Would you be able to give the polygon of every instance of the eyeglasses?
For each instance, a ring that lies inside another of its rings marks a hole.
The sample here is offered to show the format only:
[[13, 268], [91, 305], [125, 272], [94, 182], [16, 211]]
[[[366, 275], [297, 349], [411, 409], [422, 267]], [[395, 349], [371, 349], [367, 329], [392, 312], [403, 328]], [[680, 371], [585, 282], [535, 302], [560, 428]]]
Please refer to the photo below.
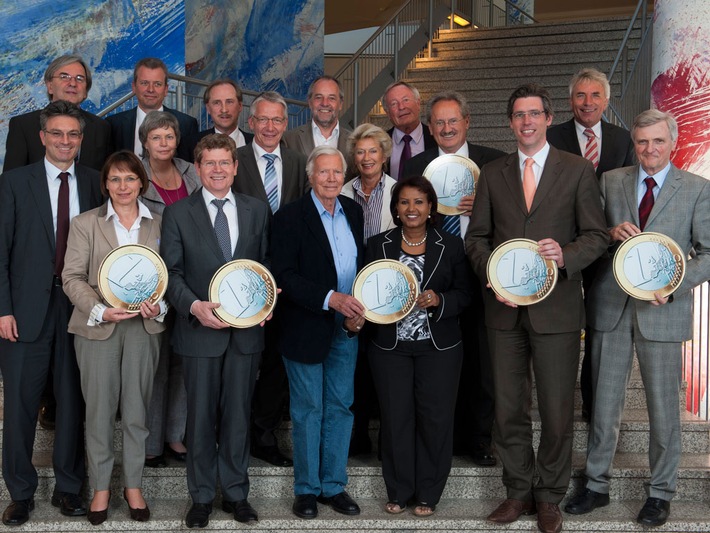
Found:
[[254, 119], [260, 126], [264, 126], [271, 122], [275, 126], [279, 126], [283, 125], [286, 121], [284, 118], [278, 117], [271, 118], [267, 117], [254, 117]]
[[211, 170], [216, 168], [218, 165], [222, 169], [227, 169], [234, 165], [234, 161], [225, 160], [217, 161], [209, 160], [199, 164], [199, 165]]
[[151, 87], [151, 86], [156, 89], [161, 89], [165, 84], [165, 83], [161, 81], [157, 81], [139, 80], [136, 84], [142, 88], [147, 89]]
[[516, 112], [511, 115], [514, 120], [523, 120], [526, 115], [533, 119], [536, 119], [546, 114], [546, 111], [535, 110], [525, 112]]
[[447, 125], [452, 128], [457, 126], [460, 123], [464, 122], [464, 120], [459, 118], [451, 118], [453, 119], [443, 120], [438, 120], [434, 122], [435, 127], [438, 128], [442, 128], [446, 125]]
[[76, 141], [81, 139], [82, 135], [80, 131], [73, 130], [68, 132], [64, 132], [60, 130], [44, 130], [45, 134], [49, 136], [52, 140], [61, 140], [66, 137], [72, 141]]
[[73, 80], [78, 84], [82, 84], [86, 83], [87, 79], [85, 75], [79, 75], [73, 76], [67, 73], [61, 73], [53, 77], [53, 79], [58, 79], [65, 83], [69, 83]]
[[108, 183], [116, 186], [122, 184], [131, 185], [141, 180], [137, 177], [133, 176], [128, 176], [124, 178], [116, 177], [111, 177], [107, 179]]

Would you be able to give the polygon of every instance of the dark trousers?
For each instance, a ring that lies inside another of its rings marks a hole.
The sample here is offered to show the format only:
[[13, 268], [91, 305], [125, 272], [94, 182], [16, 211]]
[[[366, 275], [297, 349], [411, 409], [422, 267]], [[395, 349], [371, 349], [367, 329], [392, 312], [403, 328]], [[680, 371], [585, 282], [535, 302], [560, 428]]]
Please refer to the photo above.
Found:
[[[2, 372], [4, 388], [3, 465], [3, 476], [12, 500], [20, 500], [32, 498], [37, 488], [38, 478], [36, 470], [32, 464], [32, 456], [39, 405], [51, 365], [54, 373], [53, 388], [57, 404], [53, 456], [53, 464], [57, 491], [79, 494], [86, 474], [83, 431], [84, 407], [72, 335], [66, 332], [72, 305], [59, 285], [52, 288], [48, 310], [40, 336], [33, 342], [19, 342], [0, 341], [0, 368]], [[22, 324], [18, 324], [18, 332], [22, 340]]]
[[382, 455], [382, 469], [389, 500], [404, 504], [411, 500], [434, 505], [438, 503], [445, 486], [451, 466], [453, 434], [453, 419], [462, 354], [461, 345], [442, 351], [437, 351], [432, 342], [428, 341], [399, 342], [394, 350], [383, 350], [374, 345], [370, 346], [369, 359], [380, 404]]

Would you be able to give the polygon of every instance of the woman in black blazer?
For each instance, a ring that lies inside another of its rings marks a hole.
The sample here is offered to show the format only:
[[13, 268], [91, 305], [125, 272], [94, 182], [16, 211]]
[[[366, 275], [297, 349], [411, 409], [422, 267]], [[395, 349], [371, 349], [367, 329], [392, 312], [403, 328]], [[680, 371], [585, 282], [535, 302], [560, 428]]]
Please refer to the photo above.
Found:
[[394, 324], [370, 325], [372, 336], [369, 358], [381, 408], [382, 469], [389, 500], [384, 509], [390, 513], [403, 512], [411, 501], [415, 503], [414, 515], [427, 517], [433, 513], [443, 491], [451, 466], [453, 439], [453, 418], [462, 358], [461, 338], [457, 315], [471, 302], [471, 271], [465, 256], [462, 241], [436, 228], [437, 208], [436, 193], [428, 180], [419, 176], [400, 181], [393, 189], [390, 207], [397, 228], [373, 236], [368, 242], [366, 263], [381, 259], [396, 259], [413, 269], [418, 279], [420, 291], [414, 310], [406, 317]]

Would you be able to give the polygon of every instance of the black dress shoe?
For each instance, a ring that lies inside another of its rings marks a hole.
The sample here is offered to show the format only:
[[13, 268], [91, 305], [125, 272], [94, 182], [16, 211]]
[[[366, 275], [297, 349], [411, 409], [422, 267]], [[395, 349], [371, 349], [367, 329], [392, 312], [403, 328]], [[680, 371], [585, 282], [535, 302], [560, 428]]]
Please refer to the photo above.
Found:
[[479, 444], [475, 445], [470, 455], [471, 458], [476, 465], [483, 467], [491, 467], [496, 465], [496, 459], [492, 452], [490, 446], [485, 444]]
[[150, 511], [147, 502], [145, 508], [135, 508], [131, 507], [127, 497], [126, 491], [124, 488], [123, 496], [128, 506], [131, 519], [135, 521], [144, 522], [148, 521], [150, 517]]
[[233, 514], [234, 518], [239, 522], [244, 523], [254, 522], [258, 521], [258, 515], [256, 511], [245, 498], [244, 500], [232, 501], [228, 501], [226, 500], [222, 502], [222, 507], [223, 511]]
[[323, 504], [330, 506], [336, 512], [347, 515], [360, 515], [360, 509], [357, 503], [344, 491], [331, 497], [319, 496], [317, 501]]
[[212, 504], [207, 504], [193, 503], [187, 514], [185, 521], [187, 528], [203, 528], [207, 526], [209, 522], [209, 517], [212, 511]]
[[301, 518], [308, 519], [312, 519], [317, 517], [318, 513], [316, 496], [312, 494], [304, 494], [302, 495], [296, 495], [292, 509], [295, 515]]
[[251, 446], [251, 455], [256, 458], [263, 460], [274, 466], [283, 467], [288, 467], [293, 466], [293, 461], [281, 453], [277, 446], [273, 445], [274, 446]]
[[62, 515], [69, 516], [83, 516], [87, 514], [87, 509], [79, 495], [70, 493], [54, 491], [51, 500], [51, 504], [56, 507], [59, 507]]
[[20, 525], [26, 522], [29, 518], [29, 514], [34, 508], [34, 499], [28, 499], [26, 500], [21, 500], [13, 501], [6, 509], [3, 514], [2, 521], [4, 525], [13, 526]]
[[110, 504], [111, 495], [109, 494], [108, 503], [106, 508], [102, 510], [97, 511], [93, 511], [89, 508], [87, 514], [87, 518], [89, 522], [93, 525], [99, 525], [107, 520], [108, 512], [108, 508]]
[[664, 524], [668, 518], [670, 510], [670, 502], [659, 498], [648, 497], [637, 518], [638, 523], [645, 526], [659, 526]]
[[163, 454], [157, 456], [145, 459], [144, 463], [146, 467], [151, 468], [162, 468], [168, 466]]
[[55, 429], [56, 411], [56, 403], [53, 397], [51, 400], [43, 401], [40, 406], [38, 414], [38, 420], [41, 427], [47, 430], [53, 431]]
[[179, 452], [175, 450], [168, 445], [166, 444], [165, 448], [169, 456], [176, 460], [180, 462], [185, 462], [186, 460], [186, 452]]
[[610, 500], [608, 494], [600, 493], [587, 488], [582, 491], [569, 500], [564, 509], [566, 513], [577, 515], [585, 514], [590, 512], [597, 508], [607, 506]]

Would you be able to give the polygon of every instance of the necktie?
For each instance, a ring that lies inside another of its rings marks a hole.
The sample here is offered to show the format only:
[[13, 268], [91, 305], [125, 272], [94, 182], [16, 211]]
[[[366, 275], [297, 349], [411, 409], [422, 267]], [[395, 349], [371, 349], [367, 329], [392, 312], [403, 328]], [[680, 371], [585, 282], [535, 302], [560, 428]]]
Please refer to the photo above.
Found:
[[459, 237], [461, 236], [460, 225], [460, 215], [444, 215], [443, 227], [444, 231], [454, 236]]
[[590, 128], [586, 128], [583, 133], [587, 138], [587, 143], [585, 149], [584, 158], [592, 162], [595, 170], [596, 171], [598, 167], [600, 158], [597, 139], [592, 129]]
[[526, 158], [524, 165], [525, 165], [523, 175], [523, 190], [527, 209], [530, 210], [536, 190], [535, 176], [533, 170], [534, 158]]
[[228, 200], [226, 199], [219, 200], [213, 199], [211, 203], [217, 207], [218, 212], [215, 218], [214, 225], [215, 234], [219, 245], [222, 251], [225, 261], [231, 261], [233, 253], [231, 246], [230, 234], [228, 221], [223, 209], [224, 205]]
[[271, 153], [267, 153], [262, 156], [267, 160], [264, 181], [264, 186], [268, 201], [273, 214], [279, 209], [278, 196], [278, 183], [276, 171], [274, 163], [276, 155]]
[[654, 204], [653, 188], [656, 184], [654, 178], [650, 176], [644, 179], [647, 189], [639, 205], [639, 215], [640, 229], [643, 231]]
[[399, 163], [398, 176], [398, 180], [401, 180], [403, 177], [403, 173], [404, 163], [411, 158], [411, 147], [410, 143], [412, 139], [411, 135], [406, 134], [401, 138], [404, 144]]
[[67, 245], [67, 241], [69, 229], [69, 185], [68, 183], [69, 173], [65, 172], [61, 172], [58, 177], [61, 181], [59, 189], [56, 227], [55, 250], [55, 275], [61, 277]]

